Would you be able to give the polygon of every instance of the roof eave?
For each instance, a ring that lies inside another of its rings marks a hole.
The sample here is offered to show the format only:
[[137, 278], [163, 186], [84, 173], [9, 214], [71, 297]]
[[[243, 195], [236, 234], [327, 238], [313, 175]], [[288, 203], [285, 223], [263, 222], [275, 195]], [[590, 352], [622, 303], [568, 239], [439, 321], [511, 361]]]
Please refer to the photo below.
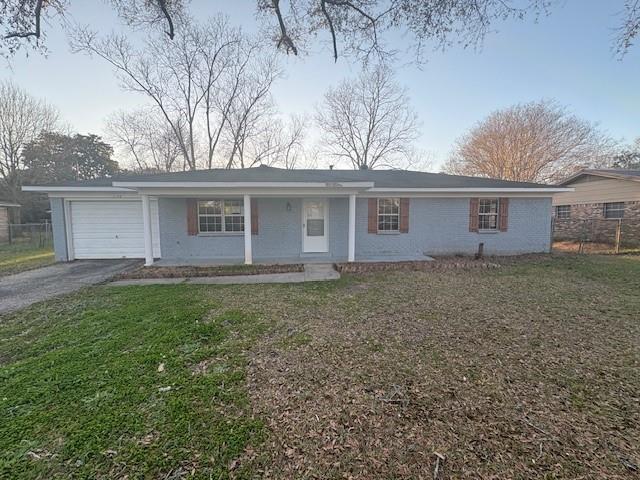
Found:
[[374, 193], [393, 192], [414, 193], [528, 193], [558, 193], [575, 191], [573, 187], [462, 187], [440, 188], [408, 188], [386, 187], [375, 187], [368, 191]]
[[374, 182], [190, 182], [186, 181], [180, 182], [113, 182], [113, 187], [122, 187], [132, 189], [155, 188], [183, 188], [187, 189], [200, 188], [310, 188], [314, 189], [321, 188], [362, 188], [366, 189], [374, 186]]
[[127, 192], [132, 193], [132, 189], [109, 186], [100, 186], [96, 187], [84, 186], [63, 186], [33, 185], [31, 186], [23, 186], [21, 191], [46, 193], [55, 192], [85, 192], [108, 193]]
[[582, 170], [572, 175], [560, 183], [559, 185], [563, 186], [567, 184], [572, 182], [578, 178], [582, 176], [588, 175], [600, 177], [632, 181], [640, 182], [640, 177], [632, 176], [628, 175], [609, 172], [605, 172], [589, 170]]

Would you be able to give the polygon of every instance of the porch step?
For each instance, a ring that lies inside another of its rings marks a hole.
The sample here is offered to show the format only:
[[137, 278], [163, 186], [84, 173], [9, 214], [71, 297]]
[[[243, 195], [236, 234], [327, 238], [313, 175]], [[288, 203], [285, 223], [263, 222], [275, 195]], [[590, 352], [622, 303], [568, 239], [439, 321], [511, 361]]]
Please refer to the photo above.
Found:
[[335, 280], [340, 278], [340, 273], [335, 270], [333, 264], [304, 264], [304, 281], [314, 281]]

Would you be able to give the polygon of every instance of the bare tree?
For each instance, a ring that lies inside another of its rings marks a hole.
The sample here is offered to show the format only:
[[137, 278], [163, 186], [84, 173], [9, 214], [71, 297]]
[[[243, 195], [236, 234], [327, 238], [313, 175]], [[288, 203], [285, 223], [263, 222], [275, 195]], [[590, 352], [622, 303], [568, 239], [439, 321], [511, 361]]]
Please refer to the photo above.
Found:
[[[273, 40], [279, 49], [295, 55], [308, 49], [309, 45], [317, 37], [326, 39], [335, 60], [342, 54], [354, 54], [366, 60], [373, 56], [383, 59], [394, 53], [387, 41], [393, 36], [407, 39], [409, 49], [420, 59], [425, 46], [443, 48], [455, 43], [466, 47], [479, 45], [488, 33], [495, 31], [495, 23], [511, 19], [535, 18], [549, 13], [556, 4], [563, 4], [557, 0], [338, 0], [255, 0], [257, 10], [265, 26], [263, 38], [264, 44]], [[29, 45], [38, 50], [45, 50], [43, 22], [51, 24], [56, 17], [65, 29], [71, 24], [64, 19], [73, 4], [68, 0], [4, 0], [0, 5], [0, 28], [3, 32], [0, 42], [0, 53], [11, 56], [20, 48]], [[185, 32], [182, 22], [185, 0], [108, 0], [124, 21], [135, 28], [148, 26], [161, 29], [168, 39], [177, 38]], [[614, 48], [622, 55], [629, 49], [640, 32], [640, 0], [625, 0], [625, 13]], [[619, 13], [612, 9], [612, 14]]]
[[186, 169], [179, 143], [172, 129], [164, 120], [148, 109], [142, 109], [131, 112], [119, 111], [109, 117], [106, 126], [110, 140], [130, 159], [129, 163], [134, 171], [145, 172], [166, 172]]
[[305, 155], [304, 142], [308, 125], [307, 117], [293, 115], [285, 122], [278, 118], [271, 118], [265, 122], [259, 134], [255, 136], [250, 146], [253, 165], [262, 165], [279, 166], [289, 169], [298, 168]]
[[615, 144], [610, 138], [598, 130], [596, 126], [571, 114], [563, 107], [550, 100], [516, 105], [503, 110], [495, 111], [459, 140], [455, 151], [445, 168], [450, 173], [465, 175], [482, 176], [517, 181], [554, 182], [584, 167], [602, 166], [610, 160]]
[[397, 166], [408, 163], [413, 150], [413, 145], [418, 136], [418, 123], [417, 116], [411, 108], [409, 99], [406, 92], [394, 79], [391, 70], [382, 66], [364, 69], [358, 77], [352, 80], [343, 81], [338, 87], [330, 89], [325, 95], [324, 102], [317, 112], [317, 123], [323, 134], [323, 146], [328, 153], [338, 159], [348, 160], [355, 169]]
[[[226, 129], [231, 128], [229, 124], [230, 112], [241, 108], [238, 103], [246, 103], [242, 108], [247, 115], [265, 99], [274, 80], [280, 73], [274, 56], [261, 51], [255, 42], [230, 26], [226, 17], [219, 16], [203, 24], [186, 22], [182, 35], [172, 41], [164, 35], [149, 39], [143, 48], [137, 50], [122, 36], [110, 36], [104, 39], [98, 38], [95, 33], [85, 30], [77, 32], [73, 42], [74, 49], [96, 55], [110, 63], [118, 73], [124, 89], [146, 95], [169, 126], [180, 147], [181, 154], [188, 168], [212, 167]], [[247, 98], [252, 99], [252, 86], [257, 84], [267, 91], [248, 103]]]
[[20, 195], [22, 162], [21, 151], [26, 144], [34, 140], [44, 131], [55, 131], [59, 124], [59, 115], [57, 110], [47, 103], [32, 96], [11, 82], [1, 82], [0, 87], [0, 174], [1, 196], [15, 202], [19, 201]]
[[276, 114], [275, 109], [271, 96], [271, 88], [276, 79], [280, 77], [282, 73], [275, 56], [271, 55], [256, 58], [252, 70], [243, 76], [235, 76], [239, 81], [233, 83], [235, 90], [234, 101], [230, 103], [226, 109], [226, 116], [229, 127], [226, 140], [230, 151], [227, 162], [226, 167], [231, 168], [238, 166], [243, 168], [255, 164], [255, 158], [248, 164], [244, 161], [248, 159], [245, 154], [249, 143], [260, 134], [263, 125], [271, 121]]

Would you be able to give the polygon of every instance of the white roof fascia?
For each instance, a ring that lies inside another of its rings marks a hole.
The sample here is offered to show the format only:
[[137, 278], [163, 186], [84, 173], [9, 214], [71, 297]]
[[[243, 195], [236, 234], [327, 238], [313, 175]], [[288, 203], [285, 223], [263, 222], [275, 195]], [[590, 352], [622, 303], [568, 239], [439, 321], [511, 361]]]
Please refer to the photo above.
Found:
[[557, 193], [574, 191], [575, 189], [571, 187], [514, 187], [509, 188], [501, 187], [460, 187], [456, 188], [372, 188], [367, 192], [376, 193], [386, 193], [390, 192], [407, 193]]
[[93, 187], [73, 186], [48, 186], [45, 185], [41, 186], [23, 186], [21, 190], [32, 192], [42, 192], [46, 193], [53, 192], [121, 192], [132, 192], [132, 190], [127, 188], [112, 187], [106, 186]]
[[141, 188], [370, 188], [374, 186], [374, 182], [113, 182], [114, 187]]

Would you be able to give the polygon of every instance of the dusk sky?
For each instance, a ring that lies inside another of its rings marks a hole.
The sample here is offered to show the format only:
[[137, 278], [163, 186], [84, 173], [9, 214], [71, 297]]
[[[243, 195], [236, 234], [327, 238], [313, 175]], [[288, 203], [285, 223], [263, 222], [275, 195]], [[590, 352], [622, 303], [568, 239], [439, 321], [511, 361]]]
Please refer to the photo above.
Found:
[[[622, 60], [617, 59], [612, 50], [615, 27], [619, 24], [624, 1], [568, 0], [536, 23], [530, 20], [495, 23], [497, 31], [486, 38], [481, 50], [466, 50], [456, 47], [428, 54], [428, 63], [420, 67], [410, 64], [396, 68], [398, 82], [408, 88], [412, 103], [422, 123], [419, 147], [429, 153], [433, 161], [432, 169], [437, 171], [449, 155], [456, 139], [492, 111], [517, 103], [543, 99], [554, 99], [583, 119], [594, 122], [616, 139], [629, 142], [640, 135], [640, 45], [633, 47]], [[64, 119], [78, 132], [103, 134], [105, 118], [115, 110], [133, 108], [146, 102], [142, 96], [121, 91], [112, 70], [101, 60], [70, 52], [65, 36], [54, 25], [48, 28], [50, 53], [47, 58], [31, 51], [27, 59], [22, 53], [12, 61], [11, 67], [4, 66], [2, 79], [12, 79], [32, 94], [45, 99], [59, 109]], [[360, 66], [351, 58], [342, 58], [334, 65], [330, 51], [319, 45], [307, 56], [299, 58], [282, 56], [287, 74], [274, 89], [275, 101], [283, 113], [312, 113], [328, 87], [357, 72]], [[192, 2], [191, 11], [195, 17], [203, 18], [221, 11], [228, 14], [233, 22], [248, 31], [256, 31], [258, 24], [254, 14], [255, 2], [214, 2], [203, 0]], [[117, 21], [110, 9], [100, 2], [73, 2], [71, 10], [76, 21], [98, 27], [102, 25], [116, 25]], [[400, 58], [399, 66], [411, 58]]]

